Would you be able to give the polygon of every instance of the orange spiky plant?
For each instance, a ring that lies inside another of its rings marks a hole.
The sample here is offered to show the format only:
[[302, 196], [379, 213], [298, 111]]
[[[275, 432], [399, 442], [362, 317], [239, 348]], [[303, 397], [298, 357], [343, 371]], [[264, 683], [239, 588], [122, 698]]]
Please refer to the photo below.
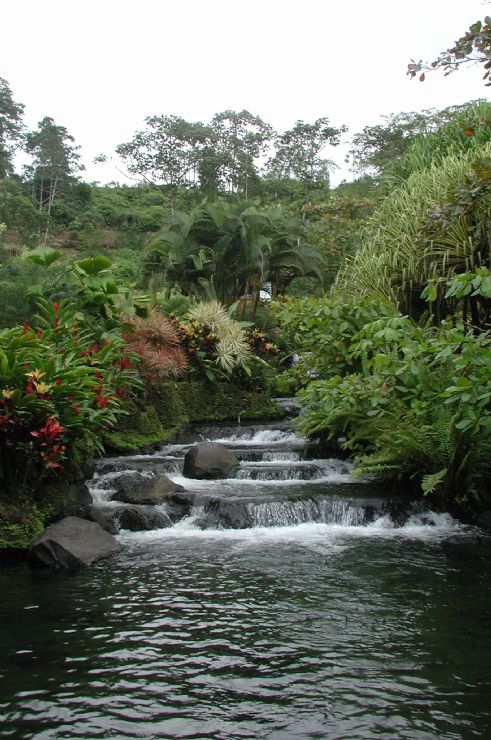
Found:
[[187, 360], [184, 352], [180, 345], [180, 340], [177, 332], [172, 322], [156, 309], [153, 309], [147, 318], [135, 317], [127, 318], [127, 342], [129, 349], [140, 356], [142, 368], [147, 380], [151, 384], [159, 379], [170, 376], [177, 377], [185, 371], [187, 366]]

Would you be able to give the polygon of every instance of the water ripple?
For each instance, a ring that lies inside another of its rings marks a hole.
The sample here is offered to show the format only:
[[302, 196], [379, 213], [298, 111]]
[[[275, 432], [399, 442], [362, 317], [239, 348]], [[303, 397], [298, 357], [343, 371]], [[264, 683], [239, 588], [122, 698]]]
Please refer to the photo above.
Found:
[[491, 575], [489, 562], [452, 558], [437, 539], [349, 537], [343, 548], [312, 548], [292, 539], [259, 539], [243, 547], [237, 538], [137, 540], [116, 558], [74, 578], [63, 576], [38, 581], [21, 567], [0, 573], [3, 600], [2, 615], [10, 629], [1, 633], [0, 737], [22, 738], [340, 738], [457, 738], [488, 737], [491, 730], [488, 712], [491, 646], [488, 615]]

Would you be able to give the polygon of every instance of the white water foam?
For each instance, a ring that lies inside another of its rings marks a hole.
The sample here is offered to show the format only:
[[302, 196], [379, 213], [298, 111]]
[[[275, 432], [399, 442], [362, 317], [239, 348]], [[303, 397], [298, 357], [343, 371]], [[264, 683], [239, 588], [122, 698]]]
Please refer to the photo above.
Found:
[[286, 444], [293, 445], [297, 447], [302, 447], [307, 443], [307, 439], [300, 437], [293, 432], [286, 432], [276, 429], [267, 429], [256, 431], [252, 436], [246, 430], [223, 438], [214, 439], [213, 441], [227, 445], [238, 446], [260, 446], [274, 444]]
[[186, 477], [178, 473], [170, 473], [169, 477], [176, 483], [182, 486], [189, 491], [200, 491], [204, 493], [216, 491], [244, 490], [245, 487], [258, 488], [268, 487], [275, 488], [280, 488], [302, 484], [302, 486], [329, 484], [354, 483], [353, 479], [350, 474], [344, 473], [338, 473], [333, 471], [321, 477], [312, 479], [305, 480], [297, 478], [285, 479], [271, 479], [233, 478], [206, 480], [199, 480]]
[[[111, 500], [112, 496], [117, 492], [116, 486], [111, 486], [111, 482], [126, 474], [132, 475], [136, 472], [134, 468], [127, 469], [102, 473], [96, 472], [91, 480], [87, 481], [87, 486], [92, 497], [95, 505], [100, 506], [106, 506], [114, 507], [121, 506], [121, 502]], [[138, 471], [141, 476], [145, 478], [151, 478], [155, 477], [153, 471]]]
[[346, 526], [338, 524], [312, 523], [304, 523], [295, 525], [267, 527], [254, 527], [247, 529], [200, 529], [195, 523], [201, 514], [197, 513], [182, 520], [171, 528], [139, 532], [122, 531], [117, 538], [124, 544], [153, 542], [161, 540], [176, 540], [189, 538], [197, 540], [229, 540], [238, 541], [251, 545], [260, 545], [264, 543], [295, 543], [300, 545], [319, 544], [342, 544], [342, 541], [359, 538], [404, 539], [438, 542], [455, 533], [463, 534], [473, 532], [474, 528], [462, 524], [449, 515], [429, 511], [423, 514], [411, 516], [404, 526], [396, 527], [387, 516], [363, 526]]

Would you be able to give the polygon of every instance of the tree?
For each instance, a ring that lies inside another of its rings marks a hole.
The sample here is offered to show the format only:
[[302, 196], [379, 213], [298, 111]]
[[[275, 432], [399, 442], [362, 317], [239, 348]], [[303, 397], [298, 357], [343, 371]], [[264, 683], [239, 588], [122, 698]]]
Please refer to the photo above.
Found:
[[384, 123], [366, 127], [360, 132], [354, 135], [351, 144], [351, 148], [346, 159], [356, 171], [376, 175], [389, 174], [401, 177], [401, 170], [400, 166], [420, 141], [426, 142], [426, 159], [430, 159], [443, 147], [455, 142], [455, 132], [461, 132], [458, 143], [462, 144], [462, 139], [469, 138], [467, 129], [476, 127], [478, 121], [484, 120], [488, 113], [485, 102], [472, 101], [463, 105], [451, 106], [440, 111], [431, 109], [420, 112], [404, 112], [383, 117]]
[[0, 179], [0, 222], [11, 228], [20, 232], [24, 240], [28, 240], [30, 236], [37, 231], [39, 216], [32, 202], [23, 190], [21, 184], [12, 178]]
[[410, 143], [417, 134], [428, 131], [430, 129], [435, 111], [428, 110], [421, 113], [409, 112], [383, 116], [384, 123], [364, 127], [362, 131], [353, 136], [350, 149], [346, 160], [356, 172], [361, 172], [371, 171], [380, 175], [388, 166], [401, 159]]
[[333, 282], [340, 266], [347, 257], [353, 255], [361, 244], [361, 230], [366, 225], [376, 206], [376, 196], [360, 195], [351, 184], [346, 184], [344, 192], [339, 188], [335, 191], [331, 191], [329, 197], [320, 203], [307, 202], [303, 205], [302, 210], [308, 243], [319, 249], [324, 256], [325, 264], [324, 286]]
[[145, 119], [147, 126], [146, 130], [138, 131], [130, 142], [118, 145], [116, 152], [126, 161], [129, 172], [155, 184], [162, 184], [174, 187], [187, 185], [194, 181], [193, 151], [199, 139], [205, 137], [205, 131], [199, 132], [200, 124], [191, 124], [178, 116], [162, 116], [151, 116]]
[[11, 90], [8, 83], [5, 79], [0, 78], [0, 178], [4, 178], [12, 173], [13, 170], [11, 161], [13, 153], [22, 141], [24, 126], [22, 119], [24, 109], [23, 105], [14, 101]]
[[156, 185], [168, 185], [175, 194], [178, 187], [199, 186], [206, 194], [214, 195], [220, 190], [247, 193], [249, 184], [258, 175], [255, 160], [263, 154], [272, 136], [271, 127], [247, 111], [225, 111], [215, 115], [210, 125], [199, 122], [189, 122], [178, 116], [154, 116], [145, 118], [147, 128], [136, 133], [130, 142], [119, 145], [116, 150], [126, 163], [130, 173]]
[[412, 60], [408, 66], [407, 73], [411, 79], [419, 75], [419, 81], [424, 81], [426, 72], [443, 68], [445, 76], [460, 69], [463, 65], [472, 64], [482, 64], [484, 68], [483, 80], [487, 86], [491, 86], [491, 16], [486, 16], [483, 22], [477, 21], [469, 27], [468, 31], [449, 48], [441, 53], [438, 58], [429, 64], [422, 61], [416, 62]]
[[328, 118], [320, 118], [311, 124], [299, 120], [292, 129], [277, 136], [275, 141], [276, 151], [274, 155], [268, 162], [268, 172], [274, 177], [282, 179], [294, 179], [307, 183], [311, 186], [317, 183], [329, 183], [329, 172], [333, 165], [332, 161], [322, 156], [323, 151], [327, 144], [335, 146], [339, 144], [341, 134], [347, 130], [345, 126], [338, 128], [330, 127]]
[[66, 186], [76, 182], [75, 173], [84, 168], [79, 163], [78, 147], [74, 145], [74, 139], [67, 131], [65, 127], [56, 125], [53, 119], [46, 116], [38, 125], [37, 131], [28, 133], [26, 139], [26, 148], [33, 158], [32, 164], [26, 168], [26, 174], [30, 183], [32, 199], [37, 206], [39, 212], [47, 216], [46, 237], [48, 229], [49, 221], [55, 200], [60, 191]]
[[254, 294], [256, 306], [261, 286], [269, 280], [284, 287], [297, 275], [311, 274], [320, 277], [321, 259], [319, 251], [311, 248], [303, 240], [303, 228], [299, 219], [288, 218], [279, 208], [264, 209], [251, 202], [226, 203], [218, 201], [200, 205], [188, 214], [180, 212], [174, 214], [165, 228], [151, 239], [147, 247], [146, 270], [151, 275], [160, 274], [168, 288], [178, 283], [186, 293], [205, 298], [218, 298], [222, 303], [230, 304], [244, 295]]
[[242, 193], [247, 199], [251, 181], [258, 178], [256, 160], [264, 155], [273, 137], [273, 128], [258, 117], [245, 110], [238, 112], [227, 110], [215, 115], [212, 120], [211, 126], [215, 134], [221, 156], [221, 171], [225, 186], [229, 191]]
[[125, 162], [129, 172], [149, 183], [168, 186], [171, 191], [172, 205], [174, 209], [177, 188], [182, 187], [200, 186], [208, 194], [216, 194], [221, 184], [222, 170], [225, 165], [224, 157], [219, 144], [217, 134], [212, 127], [199, 122], [189, 122], [178, 116], [161, 116], [146, 117], [147, 128], [136, 133], [131, 141], [120, 145], [115, 149]]

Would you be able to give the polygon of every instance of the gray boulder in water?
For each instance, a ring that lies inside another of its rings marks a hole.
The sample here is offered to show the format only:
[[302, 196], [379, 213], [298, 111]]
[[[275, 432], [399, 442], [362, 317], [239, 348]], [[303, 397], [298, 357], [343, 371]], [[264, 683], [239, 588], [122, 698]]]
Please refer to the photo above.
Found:
[[199, 522], [199, 526], [206, 529], [210, 528], [243, 529], [251, 527], [253, 523], [245, 502], [222, 498], [223, 499], [211, 499], [204, 505], [204, 515]]
[[117, 485], [117, 491], [112, 497], [113, 500], [131, 504], [152, 505], [163, 503], [170, 495], [180, 491], [184, 491], [183, 487], [175, 483], [166, 476], [161, 476], [157, 478], [150, 478], [141, 476], [138, 478], [130, 478], [126, 479]]
[[104, 510], [94, 505], [90, 507], [87, 518], [91, 521], [95, 522], [101, 526], [106, 531], [113, 535], [118, 533], [119, 529], [115, 522], [113, 510]]
[[122, 508], [116, 512], [115, 517], [122, 529], [133, 531], [142, 531], [165, 528], [172, 526], [173, 522], [169, 516], [152, 506], [133, 505]]
[[480, 527], [487, 530], [491, 531], [491, 510], [487, 510], [480, 514], [475, 523]]
[[47, 567], [57, 569], [74, 569], [87, 566], [120, 550], [121, 546], [114, 537], [103, 529], [99, 524], [76, 517], [68, 516], [47, 528], [32, 544], [29, 550], [28, 559], [32, 565]]
[[203, 442], [192, 447], [185, 455], [183, 473], [187, 477], [197, 479], [212, 479], [233, 477], [239, 465], [239, 463], [234, 453], [225, 446], [219, 443], [211, 442]]

